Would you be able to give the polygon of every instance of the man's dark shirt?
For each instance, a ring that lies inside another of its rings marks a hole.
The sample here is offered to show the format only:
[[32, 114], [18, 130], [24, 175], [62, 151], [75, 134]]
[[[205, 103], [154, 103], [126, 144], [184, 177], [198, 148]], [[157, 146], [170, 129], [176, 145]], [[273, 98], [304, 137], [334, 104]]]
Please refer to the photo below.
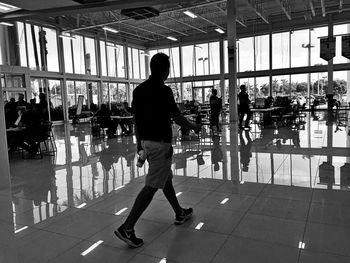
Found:
[[210, 97], [210, 105], [212, 114], [219, 114], [222, 108], [222, 102], [221, 98], [216, 97], [218, 96], [212, 95]]
[[239, 97], [240, 107], [241, 111], [248, 111], [250, 110], [249, 106], [250, 102], [248, 94], [245, 92], [243, 92], [241, 91], [238, 96]]
[[139, 140], [161, 141], [170, 143], [172, 138], [171, 118], [181, 115], [180, 112], [175, 102], [171, 88], [165, 85], [161, 79], [156, 77], [150, 76], [150, 78], [135, 88], [133, 92], [132, 110], [133, 110], [135, 117], [135, 121]]

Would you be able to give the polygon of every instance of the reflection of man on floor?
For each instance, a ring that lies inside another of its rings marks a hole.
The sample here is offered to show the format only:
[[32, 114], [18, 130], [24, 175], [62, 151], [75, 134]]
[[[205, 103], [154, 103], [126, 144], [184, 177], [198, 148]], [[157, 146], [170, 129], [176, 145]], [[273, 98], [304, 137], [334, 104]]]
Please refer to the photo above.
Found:
[[220, 162], [223, 160], [223, 155], [220, 146], [220, 137], [218, 136], [212, 136], [213, 146], [211, 150], [211, 159], [212, 163], [214, 166], [214, 171], [219, 171], [220, 168], [219, 163]]
[[243, 167], [242, 169], [244, 172], [248, 172], [249, 167], [250, 159], [252, 156], [251, 149], [252, 145], [252, 141], [250, 137], [250, 134], [248, 130], [247, 129], [244, 133], [247, 140], [247, 142], [244, 140], [243, 136], [243, 132], [240, 132], [239, 136], [240, 138], [240, 161]]

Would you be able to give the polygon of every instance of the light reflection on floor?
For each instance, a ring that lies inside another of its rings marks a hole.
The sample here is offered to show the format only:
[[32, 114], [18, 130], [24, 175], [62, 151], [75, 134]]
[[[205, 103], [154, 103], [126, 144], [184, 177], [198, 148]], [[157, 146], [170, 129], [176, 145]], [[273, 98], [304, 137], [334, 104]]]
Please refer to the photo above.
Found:
[[[170, 251], [169, 244], [192, 234], [192, 229], [200, 222], [206, 221], [199, 232], [208, 231], [206, 236], [222, 245], [215, 247], [215, 253], [204, 253], [207, 257], [193, 257], [191, 262], [230, 262], [229, 257], [241, 252], [237, 249], [230, 249], [231, 245], [239, 247], [245, 244], [258, 249], [264, 258], [263, 248], [274, 250], [276, 254], [268, 262], [279, 262], [277, 255], [283, 252], [291, 254], [292, 262], [317, 262], [321, 258], [335, 258], [337, 262], [348, 262], [350, 254], [344, 244], [350, 244], [349, 235], [339, 235], [343, 243], [337, 248], [320, 244], [324, 237], [317, 236], [317, 229], [322, 229], [325, 234], [343, 230], [350, 233], [350, 224], [346, 223], [350, 216], [350, 188], [350, 140], [348, 123], [320, 111], [312, 115], [308, 113], [293, 124], [263, 127], [254, 123], [250, 131], [239, 131], [236, 125], [224, 125], [221, 135], [214, 135], [204, 128], [199, 138], [194, 135], [190, 141], [175, 137], [173, 163], [174, 184], [177, 191], [184, 192], [178, 197], [181, 202], [195, 207], [199, 218], [179, 230], [169, 227], [173, 220], [172, 215], [161, 192], [157, 193], [154, 203], [150, 210], [157, 214], [147, 213], [142, 217], [143, 224], [150, 227], [139, 226], [139, 230], [150, 243], [145, 249], [125, 253], [132, 263], [139, 257], [150, 258], [148, 262], [158, 262], [163, 258], [183, 263], [184, 255], [192, 257], [179, 246], [180, 256]], [[29, 225], [29, 228], [17, 234], [24, 243], [31, 239], [25, 233], [32, 234], [39, 245], [53, 233], [63, 235], [54, 237], [63, 256], [48, 253], [42, 262], [51, 259], [55, 262], [75, 262], [74, 247], [90, 247], [84, 243], [95, 242], [112, 232], [113, 227], [121, 222], [127, 213], [115, 216], [115, 212], [130, 206], [143, 184], [143, 178], [147, 170], [147, 161], [143, 168], [136, 168], [136, 141], [134, 136], [109, 139], [92, 137], [88, 124], [54, 126], [57, 154], [39, 159], [23, 159], [16, 153], [10, 154], [13, 213], [15, 231]], [[295, 239], [293, 232], [298, 233], [296, 241], [286, 240], [263, 231], [278, 231], [267, 226], [269, 222], [285, 228], [286, 234]], [[123, 255], [125, 248], [120, 242], [109, 236], [110, 241], [101, 245], [105, 251], [111, 246], [120, 249], [109, 254]], [[217, 203], [226, 197], [232, 201], [217, 209]], [[248, 250], [240, 262], [266, 262], [262, 261], [251, 261]], [[306, 244], [304, 252], [297, 248], [298, 242], [303, 240]], [[213, 211], [222, 213], [228, 217], [220, 219], [212, 215]], [[196, 243], [204, 237], [200, 234], [190, 241]], [[30, 255], [28, 262], [37, 257], [26, 250]], [[223, 225], [219, 227], [214, 223], [218, 219]], [[174, 134], [178, 135], [178, 128], [174, 126]], [[336, 243], [342, 243], [332, 236]], [[249, 228], [256, 229], [253, 234]], [[158, 221], [158, 214], [163, 214]], [[337, 214], [332, 216], [328, 212]]]

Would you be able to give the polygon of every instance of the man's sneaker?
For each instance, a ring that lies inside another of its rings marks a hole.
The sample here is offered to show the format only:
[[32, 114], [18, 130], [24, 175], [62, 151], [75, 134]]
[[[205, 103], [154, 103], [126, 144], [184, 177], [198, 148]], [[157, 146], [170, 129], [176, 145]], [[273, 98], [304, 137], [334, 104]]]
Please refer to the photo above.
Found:
[[183, 214], [181, 215], [176, 215], [175, 222], [175, 224], [180, 225], [184, 223], [186, 221], [191, 218], [193, 213], [193, 209], [191, 208], [187, 208], [189, 209], [183, 209]]
[[118, 229], [114, 231], [114, 234], [120, 239], [126, 243], [130, 246], [134, 248], [136, 248], [142, 246], [144, 243], [142, 239], [138, 238], [135, 236], [135, 232], [134, 230], [130, 231], [127, 231], [124, 226], [125, 225], [121, 225]]

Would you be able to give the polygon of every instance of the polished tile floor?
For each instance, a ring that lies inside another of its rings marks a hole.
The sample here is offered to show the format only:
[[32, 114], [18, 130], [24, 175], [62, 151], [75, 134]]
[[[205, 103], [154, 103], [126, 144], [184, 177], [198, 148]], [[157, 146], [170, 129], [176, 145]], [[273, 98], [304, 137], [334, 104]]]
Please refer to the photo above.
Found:
[[[145, 240], [145, 245], [137, 249], [130, 249], [113, 235], [113, 230], [121, 224], [127, 215], [138, 192], [142, 188], [147, 165], [137, 169], [135, 153], [136, 142], [134, 136], [109, 139], [91, 137], [89, 124], [55, 126], [54, 130], [57, 152], [55, 156], [46, 156], [42, 159], [22, 159], [18, 153], [10, 153], [11, 192], [0, 191], [0, 203], [9, 209], [0, 212], [0, 262], [12, 263], [21, 262], [135, 262], [150, 263], [167, 262], [264, 263], [284, 262], [303, 263], [335, 263], [350, 262], [350, 142], [348, 116], [330, 116], [323, 111], [312, 115], [308, 113], [293, 124], [279, 123], [279, 127], [253, 124], [251, 131], [239, 131], [236, 125], [224, 125], [220, 135], [214, 135], [204, 128], [199, 138], [192, 134], [190, 140], [182, 140], [175, 135], [173, 160], [174, 186], [181, 204], [186, 207], [193, 206], [195, 213], [193, 219], [180, 226], [173, 225], [174, 215], [162, 192], [158, 191], [149, 208], [142, 216], [136, 227], [136, 233]], [[174, 126], [174, 135], [179, 134]]]

